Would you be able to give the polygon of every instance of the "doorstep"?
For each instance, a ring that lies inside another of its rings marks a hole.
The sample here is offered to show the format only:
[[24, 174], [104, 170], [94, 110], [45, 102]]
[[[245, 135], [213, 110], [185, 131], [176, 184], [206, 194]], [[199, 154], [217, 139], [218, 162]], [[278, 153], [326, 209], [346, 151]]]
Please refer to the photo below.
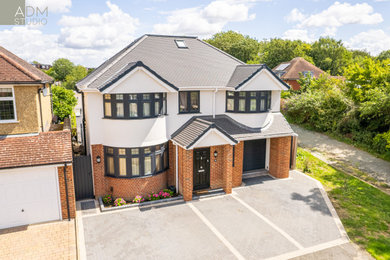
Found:
[[221, 188], [217, 189], [208, 189], [198, 190], [193, 192], [193, 200], [197, 200], [203, 198], [213, 197], [217, 196], [226, 195], [225, 191]]
[[104, 212], [118, 210], [129, 208], [141, 207], [148, 206], [152, 206], [157, 205], [161, 206], [163, 205], [167, 205], [173, 202], [177, 202], [180, 201], [184, 202], [183, 197], [182, 195], [178, 195], [180, 196], [170, 198], [157, 200], [153, 201], [149, 201], [140, 203], [136, 203], [128, 204], [122, 206], [112, 207], [105, 207], [101, 197], [99, 197], [99, 201], [100, 207], [101, 212]]

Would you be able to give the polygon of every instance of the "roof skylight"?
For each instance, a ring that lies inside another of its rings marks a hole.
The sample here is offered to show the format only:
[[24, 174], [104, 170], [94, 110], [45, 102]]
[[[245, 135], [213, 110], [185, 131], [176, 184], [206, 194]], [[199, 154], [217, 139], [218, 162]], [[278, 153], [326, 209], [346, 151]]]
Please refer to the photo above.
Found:
[[281, 71], [287, 68], [290, 64], [291, 63], [284, 63], [286, 64], [281, 64], [274, 70]]
[[175, 42], [178, 48], [188, 48], [184, 40], [175, 40]]

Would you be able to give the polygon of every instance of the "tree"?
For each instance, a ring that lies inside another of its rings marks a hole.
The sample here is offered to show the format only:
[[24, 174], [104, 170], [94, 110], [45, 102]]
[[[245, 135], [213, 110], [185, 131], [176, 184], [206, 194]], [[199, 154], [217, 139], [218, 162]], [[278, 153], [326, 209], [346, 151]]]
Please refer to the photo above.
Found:
[[71, 73], [74, 67], [74, 64], [69, 60], [64, 58], [60, 58], [60, 59], [55, 60], [52, 65], [52, 67], [48, 72], [49, 75], [53, 77], [56, 81], [64, 81], [67, 75]]
[[390, 50], [386, 50], [388, 51], [382, 51], [377, 57], [378, 60], [382, 61], [386, 59], [390, 59]]
[[54, 115], [58, 116], [59, 119], [62, 120], [67, 117], [68, 117], [72, 114], [73, 110], [77, 103], [77, 100], [75, 96], [73, 91], [65, 88], [61, 86], [57, 86], [53, 85], [52, 88], [52, 95], [53, 109]]
[[86, 76], [88, 72], [86, 68], [80, 65], [76, 65], [78, 66], [73, 67], [72, 72], [71, 70], [70, 74], [66, 75], [65, 80], [63, 83], [63, 87], [73, 90], [75, 89], [75, 85], [78, 81], [82, 79]]
[[311, 48], [310, 44], [308, 44], [299, 40], [286, 40], [275, 38], [268, 41], [262, 41], [260, 44], [259, 55], [253, 60], [249, 63], [265, 63], [268, 67], [273, 68], [282, 62], [290, 61], [292, 59], [296, 57], [303, 57], [310, 62], [313, 62], [312, 58], [307, 55]]
[[346, 49], [343, 44], [341, 40], [338, 41], [329, 37], [322, 37], [312, 44], [311, 48], [310, 55], [313, 59], [315, 65], [322, 69], [322, 70], [327, 71], [332, 75], [339, 75], [343, 72], [343, 68], [349, 64], [352, 60], [352, 56], [351, 52]]
[[226, 32], [221, 32], [213, 35], [211, 39], [207, 39], [206, 42], [224, 51], [246, 63], [250, 60], [254, 59], [257, 55], [259, 48], [259, 43], [257, 40], [233, 31], [228, 31]]

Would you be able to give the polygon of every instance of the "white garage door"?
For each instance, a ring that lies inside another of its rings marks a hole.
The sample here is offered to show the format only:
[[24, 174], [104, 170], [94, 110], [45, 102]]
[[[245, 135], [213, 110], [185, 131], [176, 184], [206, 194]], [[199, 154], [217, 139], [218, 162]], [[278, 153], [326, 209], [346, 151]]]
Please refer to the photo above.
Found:
[[61, 219], [59, 194], [58, 183], [58, 177], [56, 167], [33, 167], [29, 168], [21, 168], [9, 170], [0, 170], [0, 229], [10, 227], [48, 221]]

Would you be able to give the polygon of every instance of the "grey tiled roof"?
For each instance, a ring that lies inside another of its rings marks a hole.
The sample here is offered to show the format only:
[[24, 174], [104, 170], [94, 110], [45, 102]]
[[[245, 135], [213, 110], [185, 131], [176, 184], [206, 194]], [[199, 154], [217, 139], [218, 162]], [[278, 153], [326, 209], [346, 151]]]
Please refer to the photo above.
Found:
[[281, 113], [271, 113], [272, 118], [267, 125], [262, 128], [252, 128], [244, 125], [238, 122], [226, 115], [216, 115], [214, 119], [210, 116], [194, 116], [175, 132], [171, 137], [175, 142], [184, 147], [188, 148], [190, 147], [211, 128], [215, 128], [232, 140], [234, 142], [247, 139], [257, 139], [277, 136], [292, 135], [294, 132], [289, 125]]
[[227, 87], [235, 87], [237, 86], [245, 80], [252, 76], [252, 74], [256, 73], [258, 69], [262, 68], [262, 66], [261, 64], [257, 64], [255, 65], [238, 65], [232, 75], [227, 85]]
[[[245, 63], [194, 37], [147, 35], [138, 39], [114, 56], [100, 66], [85, 78], [77, 83], [77, 87], [83, 87], [99, 89], [106, 82], [126, 66], [130, 63], [140, 61], [154, 71], [164, 79], [178, 88], [188, 86], [206, 87], [209, 86], [226, 86], [237, 66]], [[178, 48], [174, 40], [184, 40], [188, 48]]]

